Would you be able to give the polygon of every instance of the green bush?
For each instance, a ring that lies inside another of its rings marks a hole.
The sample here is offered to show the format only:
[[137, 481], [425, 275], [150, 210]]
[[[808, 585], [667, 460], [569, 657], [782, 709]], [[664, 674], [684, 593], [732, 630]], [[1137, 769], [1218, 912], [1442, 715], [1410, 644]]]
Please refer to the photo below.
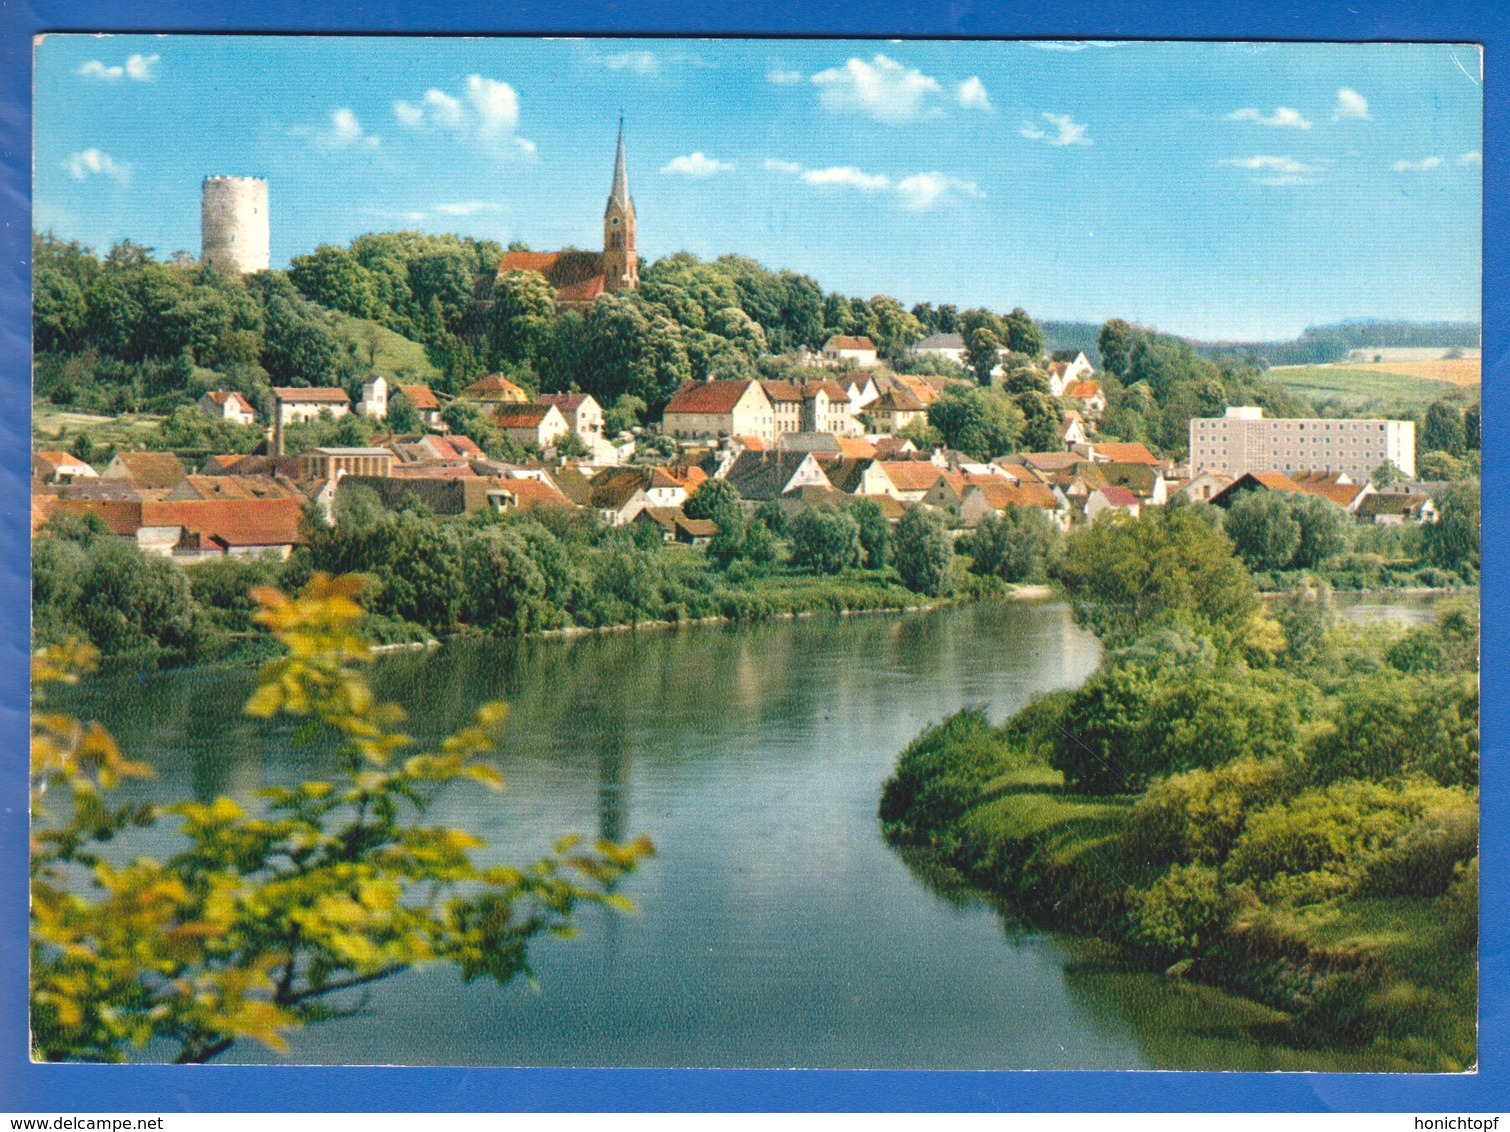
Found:
[[903, 750], [896, 769], [884, 786], [878, 812], [888, 837], [910, 843], [929, 843], [980, 800], [984, 786], [1016, 764], [999, 732], [989, 726], [982, 708], [967, 708], [926, 729]]
[[1282, 760], [1239, 759], [1213, 770], [1194, 770], [1156, 782], [1136, 803], [1129, 814], [1126, 836], [1131, 856], [1141, 861], [1158, 862], [1196, 861], [1214, 865], [1224, 861], [1241, 833], [1250, 810], [1283, 796], [1287, 772]]
[[1220, 930], [1228, 917], [1228, 902], [1224, 895], [1217, 870], [1207, 864], [1174, 865], [1147, 889], [1132, 891], [1128, 914], [1128, 934], [1132, 942], [1166, 962], [1195, 956], [1202, 945]]

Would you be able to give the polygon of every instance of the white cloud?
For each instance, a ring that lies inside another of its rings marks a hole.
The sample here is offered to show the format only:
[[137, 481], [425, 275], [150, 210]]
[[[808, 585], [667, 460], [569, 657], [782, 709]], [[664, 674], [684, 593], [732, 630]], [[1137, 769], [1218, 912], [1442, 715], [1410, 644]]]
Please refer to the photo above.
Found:
[[63, 164], [73, 178], [82, 181], [93, 175], [102, 175], [123, 184], [129, 183], [131, 164], [116, 161], [107, 154], [96, 148], [91, 147], [82, 151], [73, 153]]
[[1457, 158], [1457, 164], [1462, 165], [1482, 165], [1482, 153], [1478, 150], [1473, 150], [1464, 153]]
[[150, 56], [134, 54], [128, 57], [124, 65], [108, 65], [99, 60], [88, 60], [77, 69], [76, 73], [82, 76], [109, 82], [115, 82], [126, 76], [134, 81], [145, 82], [152, 81], [155, 77], [154, 71], [161, 57], [155, 54]]
[[603, 66], [616, 71], [628, 71], [637, 75], [648, 76], [660, 74], [660, 62], [651, 51], [640, 50], [599, 57]]
[[805, 77], [800, 71], [773, 69], [766, 73], [766, 80], [774, 84], [783, 85], [799, 84], [805, 81]]
[[142, 82], [151, 81], [155, 78], [154, 71], [160, 59], [156, 54], [146, 56], [139, 54], [134, 54], [128, 57], [125, 66], [126, 76], [133, 80]]
[[962, 107], [978, 109], [985, 111], [993, 110], [987, 90], [978, 76], [973, 76], [956, 86], [956, 99]]
[[1256, 108], [1242, 108], [1227, 115], [1226, 121], [1249, 121], [1265, 126], [1310, 129], [1312, 124], [1299, 112], [1291, 108], [1281, 106], [1276, 108], [1272, 115], [1266, 115]]
[[307, 138], [316, 147], [326, 149], [342, 149], [360, 145], [365, 148], [373, 149], [379, 147], [380, 139], [365, 132], [353, 111], [344, 107], [333, 110], [330, 115], [328, 126], [322, 129], [305, 126], [296, 126], [289, 131], [292, 136]]
[[1430, 156], [1419, 160], [1398, 160], [1391, 167], [1392, 171], [1399, 172], [1426, 172], [1437, 168], [1445, 164], [1440, 156]]
[[1028, 122], [1023, 124], [1019, 131], [1020, 136], [1033, 140], [1040, 140], [1055, 146], [1082, 145], [1092, 145], [1092, 140], [1085, 136], [1088, 125], [1073, 122], [1072, 116], [1045, 112], [1040, 116], [1056, 129], [1053, 134], [1034, 123]]
[[1252, 178], [1255, 184], [1278, 187], [1317, 184], [1317, 180], [1314, 175], [1324, 171], [1325, 163], [1306, 163], [1289, 156], [1267, 155], [1257, 155], [1247, 158], [1237, 158], [1225, 160], [1221, 164], [1265, 175]]
[[429, 88], [418, 101], [394, 101], [393, 108], [395, 118], [402, 124], [415, 130], [444, 132], [479, 143], [499, 154], [513, 150], [532, 155], [536, 152], [535, 143], [516, 135], [520, 114], [520, 104], [517, 92], [509, 83], [473, 74], [467, 78], [463, 93], [459, 97], [436, 88]]
[[1333, 121], [1348, 119], [1372, 120], [1367, 100], [1356, 91], [1349, 88], [1340, 88], [1337, 93], [1337, 104], [1332, 116]]
[[936, 204], [960, 196], [979, 198], [985, 196], [975, 183], [936, 172], [916, 173], [897, 179], [884, 174], [867, 172], [853, 166], [838, 166], [819, 169], [806, 169], [797, 163], [768, 158], [762, 165], [765, 169], [797, 176], [803, 183], [822, 188], [852, 188], [868, 195], [884, 194], [896, 197], [906, 208], [917, 211], [927, 210]]
[[466, 201], [467, 202], [444, 203], [435, 205], [432, 210], [439, 215], [465, 217], [484, 212], [502, 211], [502, 205], [494, 202]]
[[467, 79], [467, 98], [479, 117], [479, 132], [485, 137], [493, 137], [503, 133], [512, 133], [518, 124], [519, 104], [517, 93], [508, 83], [484, 78], [474, 73]]
[[927, 209], [951, 192], [978, 198], [984, 195], [974, 182], [948, 177], [938, 173], [918, 173], [902, 179], [895, 188], [908, 207], [919, 211]]
[[803, 171], [800, 176], [805, 183], [821, 186], [839, 185], [856, 188], [865, 192], [877, 192], [891, 188], [891, 179], [883, 174], [868, 174], [853, 166], [841, 166], [822, 169], [812, 169]]
[[699, 179], [709, 178], [720, 172], [732, 170], [734, 165], [707, 157], [700, 150], [689, 155], [675, 157], [662, 168], [660, 172], [678, 174]]
[[1077, 52], [1090, 47], [1099, 48], [1109, 48], [1121, 45], [1118, 41], [1050, 41], [1029, 41], [1029, 46], [1042, 50], [1061, 52]]
[[937, 80], [878, 53], [870, 62], [852, 56], [842, 67], [832, 68], [813, 75], [811, 81], [820, 87], [820, 104], [830, 111], [863, 113], [877, 120], [893, 124], [939, 114], [940, 110], [927, 104], [932, 97], [941, 93], [941, 87]]

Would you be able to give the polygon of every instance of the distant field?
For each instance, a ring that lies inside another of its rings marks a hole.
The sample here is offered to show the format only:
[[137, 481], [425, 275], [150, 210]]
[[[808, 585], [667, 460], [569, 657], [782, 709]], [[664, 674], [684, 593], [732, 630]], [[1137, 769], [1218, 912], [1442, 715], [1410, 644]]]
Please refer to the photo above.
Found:
[[1481, 359], [1477, 357], [1466, 357], [1458, 359], [1410, 360], [1387, 361], [1375, 363], [1348, 364], [1347, 368], [1367, 371], [1373, 373], [1388, 373], [1461, 385], [1476, 385], [1481, 383]]
[[[1268, 378], [1313, 401], [1336, 400], [1352, 409], [1372, 404], [1382, 405], [1425, 406], [1454, 391], [1472, 393], [1471, 385], [1478, 383], [1478, 359], [1460, 359], [1455, 361], [1385, 363], [1358, 365], [1274, 367], [1267, 372]], [[1428, 366], [1472, 365], [1474, 374], [1472, 380], [1457, 382], [1398, 372], [1403, 369]]]
[[116, 417], [73, 412], [60, 409], [45, 401], [35, 401], [33, 405], [32, 439], [34, 447], [43, 447], [63, 439], [71, 439], [87, 431], [95, 444], [129, 448], [138, 446], [145, 437], [157, 431], [163, 417], [147, 414]]
[[412, 341], [370, 320], [360, 319], [338, 312], [331, 312], [333, 327], [337, 334], [358, 347], [358, 355], [364, 365], [369, 363], [369, 346], [375, 345], [376, 351], [371, 363], [374, 372], [390, 379], [401, 374], [423, 381], [439, 376], [440, 371], [431, 363], [422, 345]]

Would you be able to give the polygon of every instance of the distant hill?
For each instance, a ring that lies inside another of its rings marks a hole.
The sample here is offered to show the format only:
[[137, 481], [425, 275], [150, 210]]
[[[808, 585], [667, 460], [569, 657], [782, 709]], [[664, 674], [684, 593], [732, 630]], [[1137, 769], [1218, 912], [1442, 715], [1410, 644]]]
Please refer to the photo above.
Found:
[[1300, 337], [1289, 341], [1249, 342], [1194, 342], [1196, 349], [1207, 356], [1225, 354], [1262, 359], [1272, 366], [1331, 364], [1343, 360], [1353, 350], [1386, 348], [1478, 348], [1481, 340], [1481, 325], [1476, 322], [1421, 322], [1378, 320], [1351, 320], [1329, 325], [1307, 327]]
[[1099, 369], [1101, 361], [1096, 341], [1101, 328], [1101, 323], [1039, 320], [1038, 324], [1044, 336], [1046, 351], [1071, 350], [1084, 352], [1092, 365]]
[[423, 345], [382, 326], [375, 321], [359, 318], [337, 311], [329, 311], [333, 331], [344, 341], [355, 346], [359, 360], [373, 372], [390, 380], [402, 376], [424, 382], [440, 377], [441, 372], [430, 360]]

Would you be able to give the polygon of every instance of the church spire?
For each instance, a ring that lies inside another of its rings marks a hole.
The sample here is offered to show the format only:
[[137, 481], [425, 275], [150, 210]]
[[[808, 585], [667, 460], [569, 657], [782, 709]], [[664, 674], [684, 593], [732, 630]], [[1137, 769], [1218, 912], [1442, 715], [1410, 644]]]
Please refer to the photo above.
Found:
[[627, 166], [623, 134], [623, 117], [620, 113], [614, 176], [604, 216], [604, 289], [611, 293], [624, 289], [633, 290], [638, 286], [638, 258], [635, 243], [635, 212], [628, 188]]
[[619, 119], [619, 123], [614, 174], [609, 200], [609, 207], [616, 205], [623, 211], [633, 208], [628, 188], [627, 167], [624, 144], [623, 127], [623, 116], [621, 112]]

